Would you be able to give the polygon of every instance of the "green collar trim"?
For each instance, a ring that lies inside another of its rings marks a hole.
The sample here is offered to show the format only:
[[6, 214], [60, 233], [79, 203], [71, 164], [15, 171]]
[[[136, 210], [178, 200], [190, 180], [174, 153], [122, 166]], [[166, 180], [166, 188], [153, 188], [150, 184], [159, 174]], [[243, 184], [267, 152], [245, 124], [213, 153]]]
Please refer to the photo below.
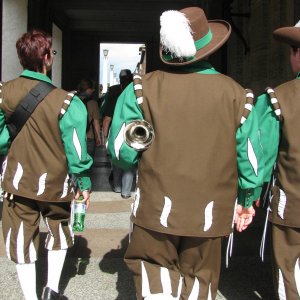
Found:
[[34, 79], [41, 80], [39, 81], [44, 81], [50, 83], [52, 83], [51, 79], [47, 76], [41, 73], [32, 71], [25, 69], [27, 70], [24, 70], [21, 74], [21, 76], [28, 77]]
[[193, 65], [184, 67], [183, 70], [184, 70], [190, 73], [207, 74], [220, 74], [220, 72], [216, 71], [212, 65], [209, 62], [205, 61], [199, 61], [198, 63]]
[[[213, 36], [211, 31], [209, 27], [208, 33], [200, 39], [194, 42], [195, 46], [197, 51], [203, 48], [208, 45], [211, 41]], [[169, 53], [163, 53], [163, 59], [167, 61], [174, 59], [174, 57]], [[184, 62], [187, 61], [189, 61], [195, 58], [195, 56], [190, 56], [192, 57], [185, 57], [180, 59]]]

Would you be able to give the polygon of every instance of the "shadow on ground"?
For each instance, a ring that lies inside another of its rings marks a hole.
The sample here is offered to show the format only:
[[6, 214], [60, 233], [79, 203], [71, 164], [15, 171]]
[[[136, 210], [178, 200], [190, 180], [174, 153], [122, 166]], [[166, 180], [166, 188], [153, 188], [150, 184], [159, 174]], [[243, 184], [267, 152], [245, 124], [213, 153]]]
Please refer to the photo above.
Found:
[[126, 235], [121, 241], [120, 245], [117, 249], [112, 249], [107, 253], [103, 257], [99, 264], [99, 267], [101, 271], [109, 274], [113, 274], [117, 273], [117, 278], [116, 289], [118, 293], [116, 300], [131, 300], [135, 299], [135, 292], [133, 280], [131, 273], [128, 269], [126, 265], [123, 260], [124, 255], [128, 246], [129, 235]]
[[[60, 285], [60, 291], [63, 293], [68, 285], [70, 280], [77, 275], [84, 275], [87, 267], [90, 262], [91, 251], [88, 247], [88, 243], [86, 239], [79, 235], [75, 235], [74, 240], [74, 246], [68, 250], [66, 259], [63, 268], [61, 276]], [[47, 251], [44, 246], [47, 233], [41, 231], [40, 236], [39, 258], [36, 263], [37, 281], [37, 295], [41, 296], [43, 287], [47, 285], [47, 272], [48, 268], [47, 257]]]
[[232, 256], [229, 260], [229, 265], [226, 269], [226, 257], [227, 239], [224, 239], [223, 244], [223, 256], [219, 290], [226, 299], [231, 300], [256, 300], [261, 299], [268, 300], [272, 300], [276, 299], [273, 289], [272, 273], [271, 262], [269, 229], [267, 233], [266, 246], [264, 254], [264, 262], [262, 262], [259, 253], [265, 218], [265, 210], [261, 209], [256, 209], [256, 215], [252, 225], [243, 233], [234, 232], [234, 239]]

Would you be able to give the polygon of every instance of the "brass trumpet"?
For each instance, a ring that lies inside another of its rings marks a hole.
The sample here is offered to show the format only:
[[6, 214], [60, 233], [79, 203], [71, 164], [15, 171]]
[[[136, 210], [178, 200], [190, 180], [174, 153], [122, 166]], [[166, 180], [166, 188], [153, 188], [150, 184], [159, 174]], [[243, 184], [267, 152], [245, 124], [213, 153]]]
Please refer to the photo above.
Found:
[[127, 145], [138, 151], [142, 151], [148, 149], [152, 143], [155, 137], [154, 131], [152, 126], [147, 121], [143, 120], [135, 120], [127, 125], [125, 128], [124, 133], [124, 139]]

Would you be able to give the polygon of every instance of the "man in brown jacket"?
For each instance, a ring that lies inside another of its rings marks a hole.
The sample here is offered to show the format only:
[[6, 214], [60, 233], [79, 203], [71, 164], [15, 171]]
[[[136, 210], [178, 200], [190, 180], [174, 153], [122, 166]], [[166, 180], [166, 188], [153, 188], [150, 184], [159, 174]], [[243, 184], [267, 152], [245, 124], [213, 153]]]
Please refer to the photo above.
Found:
[[290, 65], [295, 78], [273, 89], [267, 88], [266, 93], [258, 97], [256, 106], [259, 118], [259, 124], [266, 165], [265, 169], [264, 182], [270, 182], [274, 164], [276, 164], [274, 175], [272, 191], [272, 195], [268, 212], [270, 212], [269, 219], [272, 225], [272, 241], [274, 282], [275, 284], [275, 292], [279, 299], [283, 300], [287, 299], [292, 300], [300, 299], [300, 195], [299, 191], [300, 175], [300, 143], [299, 136], [300, 120], [299, 116], [300, 108], [300, 22], [293, 27], [285, 27], [277, 29], [272, 33], [275, 39], [290, 46]]
[[[39, 225], [41, 216], [46, 224], [47, 232], [45, 246], [48, 251], [48, 279], [41, 298], [43, 300], [65, 299], [59, 292], [59, 282], [66, 254], [68, 248], [73, 246], [74, 236], [70, 222], [71, 201], [82, 195], [88, 205], [91, 182], [87, 172], [92, 163], [92, 158], [87, 154], [86, 141], [86, 127], [87, 113], [84, 105], [78, 97], [59, 88], [55, 88], [48, 93], [37, 106], [14, 139], [10, 133], [11, 120], [25, 96], [42, 94], [43, 90], [37, 93], [37, 86], [43, 85], [47, 86], [51, 85], [51, 81], [47, 74], [53, 63], [55, 52], [52, 48], [52, 37], [43, 31], [33, 30], [23, 34], [18, 40], [16, 46], [19, 59], [24, 70], [20, 77], [0, 84], [0, 155], [5, 155], [6, 159], [3, 166], [2, 187], [5, 192], [4, 196], [2, 226], [6, 252], [9, 259], [15, 262], [19, 280], [24, 296], [26, 300], [37, 300], [35, 263], [38, 258], [39, 238]], [[17, 121], [21, 118], [19, 114]]]
[[[131, 122], [142, 118], [152, 125], [155, 135], [152, 145], [132, 162], [138, 162], [138, 178], [136, 194], [132, 209], [133, 230], [125, 257], [127, 265], [133, 271], [138, 299], [150, 300], [155, 299], [215, 299], [218, 286], [221, 261], [221, 238], [228, 235], [233, 231], [235, 203], [238, 196], [236, 220], [238, 230], [243, 230], [251, 223], [254, 213], [252, 202], [259, 197], [263, 172], [256, 114], [252, 105], [253, 95], [250, 91], [244, 89], [232, 79], [218, 72], [208, 63], [207, 58], [224, 44], [230, 36], [230, 25], [224, 21], [208, 21], [202, 9], [198, 7], [191, 7], [178, 11], [167, 11], [161, 15], [161, 43], [160, 56], [167, 69], [155, 71], [141, 77], [141, 84], [130, 84], [119, 98], [115, 111], [108, 143], [108, 150], [112, 157], [114, 163], [125, 168], [130, 166], [129, 158], [134, 156], [133, 144], [138, 149], [137, 143], [130, 143], [127, 138]], [[140, 90], [139, 94], [134, 92]]]

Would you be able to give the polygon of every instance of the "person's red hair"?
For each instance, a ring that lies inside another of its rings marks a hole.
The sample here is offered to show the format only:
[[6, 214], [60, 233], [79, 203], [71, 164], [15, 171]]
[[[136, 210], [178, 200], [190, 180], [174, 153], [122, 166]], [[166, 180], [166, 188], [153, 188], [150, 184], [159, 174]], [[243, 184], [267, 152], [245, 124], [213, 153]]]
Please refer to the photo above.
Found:
[[47, 53], [50, 57], [51, 53], [50, 53], [52, 46], [52, 39], [51, 35], [43, 31], [35, 29], [23, 34], [16, 42], [17, 53], [21, 64], [24, 69], [26, 69], [37, 72], [42, 72], [43, 68], [44, 61], [44, 57]]

